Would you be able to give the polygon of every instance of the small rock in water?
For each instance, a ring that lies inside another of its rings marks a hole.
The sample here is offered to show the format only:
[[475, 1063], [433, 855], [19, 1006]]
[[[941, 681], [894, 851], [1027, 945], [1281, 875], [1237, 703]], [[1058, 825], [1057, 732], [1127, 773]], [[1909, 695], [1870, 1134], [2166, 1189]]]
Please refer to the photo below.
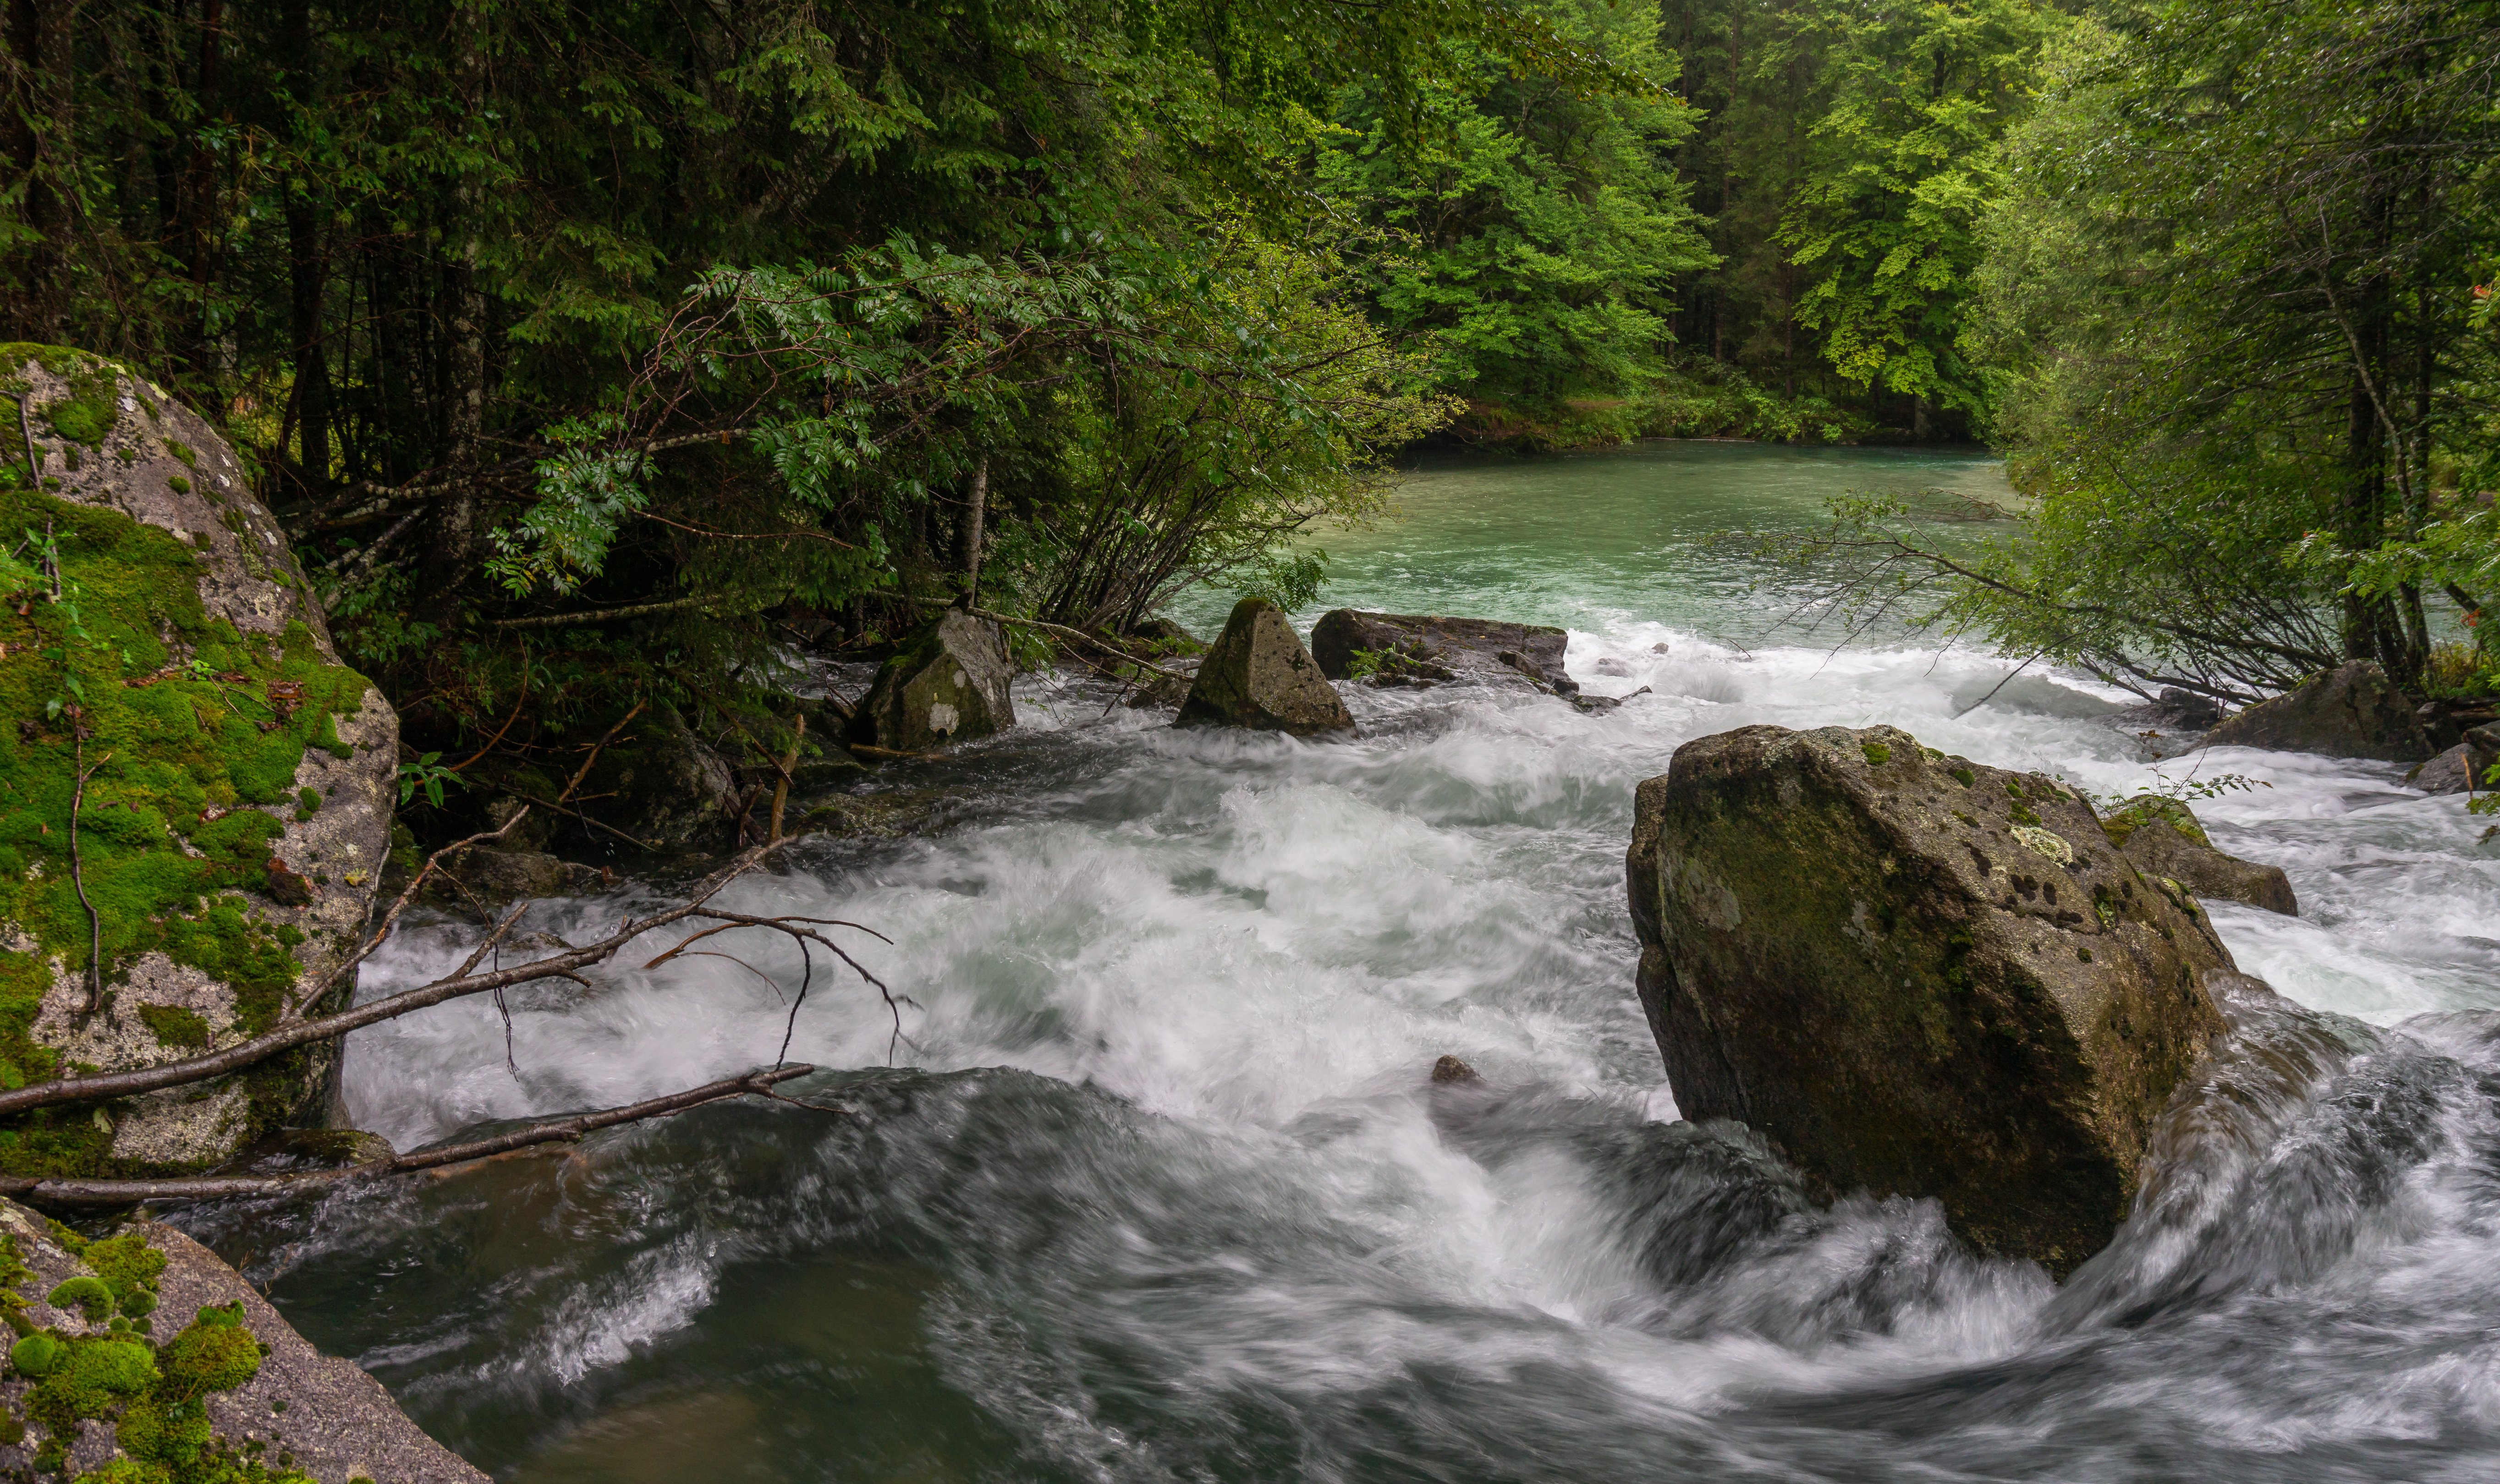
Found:
[[1597, 659], [1592, 666], [1594, 673], [1614, 677], [1629, 677], [1635, 673], [1634, 669], [1626, 661], [1610, 657]]
[[1176, 719], [1176, 726], [1227, 726], [1304, 736], [1353, 733], [1354, 719], [1283, 613], [1272, 604], [1256, 597], [1241, 599], [1198, 671]]
[[884, 663], [853, 716], [847, 741], [898, 753], [913, 753], [987, 735], [1017, 725], [1009, 691], [1012, 670], [1001, 626], [951, 608], [929, 629]]
[[1666, 641], [1659, 641], [1653, 645], [1652, 652], [1661, 655], [1670, 654], [1670, 647]]
[[2299, 916], [2296, 896], [2283, 869], [2237, 858], [2215, 848], [2187, 802], [2159, 795], [2144, 793], [2121, 806], [2101, 822], [2105, 834], [2138, 869], [2157, 879], [2172, 879], [2198, 896], [2235, 901], [2286, 916]]
[[2374, 661], [2353, 661], [2306, 681], [2281, 695], [2250, 707], [2221, 721], [2204, 739], [2209, 746], [2238, 746], [2315, 754], [2335, 758], [2409, 762], [2429, 758], [2434, 753], [2417, 711]]
[[1480, 1075], [1469, 1065], [1455, 1055], [1444, 1054], [1437, 1059], [1431, 1071], [1431, 1081], [1434, 1084], [1473, 1082], [1481, 1081]]

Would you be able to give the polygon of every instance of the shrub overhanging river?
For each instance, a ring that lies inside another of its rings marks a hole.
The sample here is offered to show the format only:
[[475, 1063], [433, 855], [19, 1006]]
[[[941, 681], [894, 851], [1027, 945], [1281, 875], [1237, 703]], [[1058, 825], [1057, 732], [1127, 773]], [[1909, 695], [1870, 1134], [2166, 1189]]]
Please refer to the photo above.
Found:
[[[1562, 623], [1590, 694], [1650, 693], [1599, 717], [1540, 697], [1348, 688], [1365, 738], [1343, 746], [1174, 730], [1081, 683], [1028, 681], [1021, 730], [928, 771], [971, 801], [963, 822], [928, 839], [806, 845], [739, 900], [868, 923], [860, 956], [904, 995], [901, 1043], [874, 993], [817, 969], [790, 1054], [843, 1071], [793, 1085], [839, 1113], [749, 1100], [525, 1157], [281, 1208], [197, 1209], [179, 1218], [248, 1271], [308, 1337], [373, 1369], [432, 1432], [508, 1481], [1046, 1481], [2487, 1479], [2500, 1470], [2500, 857], [2457, 800], [2410, 794], [2395, 767], [2241, 752], [2163, 764], [2171, 778], [2243, 773], [2266, 786], [2198, 804], [2222, 848], [2287, 868], [2306, 915], [2213, 912], [2243, 966], [2333, 1020], [2241, 1052], [2261, 1075], [2219, 1109], [2190, 1175], [2209, 1222], [2130, 1230], [2061, 1291], [2032, 1270], [1957, 1252], [1929, 1206], [1858, 1202], [1800, 1214], [1741, 1140], [1682, 1126], [1635, 999], [1622, 871], [1633, 789], [1688, 738], [1743, 725], [1899, 724], [1932, 746], [2117, 795], [2153, 781], [2088, 681], [2010, 662], [1904, 636], [1852, 643], [1772, 627], [1788, 607], [1702, 535], [1725, 526], [1802, 526], [1845, 487], [1933, 486], [2002, 496], [1995, 468], [1974, 457], [1657, 444], [1586, 458], [1430, 466], [1405, 486], [1405, 520], [1337, 536], [1328, 603]], [[350, 1114], [406, 1148], [487, 1119], [625, 1102], [771, 1061], [801, 966], [778, 941], [601, 979], [513, 1003], [510, 1047], [492, 1005], [465, 1001], [358, 1035], [345, 1073]], [[367, 979], [368, 995], [456, 962], [473, 932], [443, 922], [409, 935]], [[1461, 1054], [1507, 1094], [1437, 1119], [1426, 1074], [1439, 1053]], [[571, 937], [637, 898], [550, 903], [529, 927]]]

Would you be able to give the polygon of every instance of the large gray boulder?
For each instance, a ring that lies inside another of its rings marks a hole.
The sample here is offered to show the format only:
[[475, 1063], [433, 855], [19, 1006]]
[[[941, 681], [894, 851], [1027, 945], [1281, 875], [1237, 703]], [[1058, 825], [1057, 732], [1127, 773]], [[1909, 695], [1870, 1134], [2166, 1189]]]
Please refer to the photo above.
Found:
[[916, 753], [995, 733], [1017, 724], [1009, 690], [1013, 671], [1001, 626], [950, 608], [939, 620], [883, 664], [854, 713], [846, 737], [850, 743], [899, 753]]
[[[354, 947], [386, 860], [397, 759], [397, 717], [379, 694], [342, 661], [275, 520], [252, 497], [235, 454], [214, 429], [144, 377], [82, 352], [18, 345], [0, 356], [0, 381], [20, 405], [0, 408], [0, 531], [50, 532], [58, 568], [38, 545], [18, 549], [38, 570], [0, 618], [0, 683], [16, 700], [0, 745], [8, 809], [0, 812], [0, 1081], [40, 1081], [75, 1066], [116, 1071], [195, 1056], [341, 1005], [350, 984], [311, 1004], [304, 993]], [[0, 1122], [0, 1174], [173, 1174], [214, 1165], [324, 1090], [335, 1051], [303, 1050], [225, 1079], [103, 1107], [46, 1111]]]
[[2406, 779], [2407, 784], [2430, 794], [2449, 794], [2487, 790], [2492, 785], [2486, 782], [2493, 767], [2500, 764], [2500, 724], [2488, 724], [2465, 731], [2464, 740], [2415, 768]]
[[1311, 652], [1323, 674], [1334, 682], [1365, 677], [1387, 685], [1459, 682], [1529, 687], [1568, 697], [1577, 695], [1580, 687], [1565, 673], [1564, 657], [1568, 635], [1563, 629], [1476, 619], [1404, 615], [1339, 609], [1323, 615], [1312, 631]]
[[2062, 1275], [2099, 1249], [2129, 1209], [2148, 1134], [2171, 1090], [2198, 1064], [2221, 1020], [2199, 977], [2232, 963], [2191, 896], [2140, 873], [2109, 844], [2088, 804], [2056, 781], [1948, 758], [1896, 728], [1792, 730], [1760, 726], [1694, 740], [1677, 751], [1668, 774], [1640, 785], [1627, 876], [1642, 950], [1637, 987], [1685, 1116], [1739, 1119], [1767, 1136], [1826, 1198], [1858, 1191], [1938, 1199], [1953, 1228], [1981, 1251], [2028, 1258]]
[[0, 1400], [21, 1432], [0, 1446], [0, 1473], [18, 1479], [57, 1468], [62, 1476], [101, 1475], [110, 1484], [209, 1477], [217, 1455], [257, 1459], [273, 1481], [306, 1477], [327, 1484], [360, 1480], [406, 1484], [487, 1484], [487, 1476], [414, 1427], [378, 1383], [348, 1361], [319, 1354], [226, 1263], [174, 1228], [143, 1221], [107, 1240], [87, 1242], [15, 1202], [0, 1202], [0, 1285], [15, 1299], [13, 1346]]
[[1344, 701], [1320, 669], [1284, 614], [1272, 604], [1255, 597], [1239, 601], [1197, 672], [1174, 724], [1180, 726], [1226, 726], [1309, 736], [1353, 733], [1356, 724]]
[[2197, 897], [2234, 901], [2288, 916], [2298, 916], [2297, 898], [2283, 869], [2249, 861], [2218, 851], [2188, 805], [2180, 799], [2145, 793], [2121, 805], [2101, 821], [2104, 833], [2139, 870], [2155, 878], [2172, 880]]
[[2332, 758], [2410, 762], [2428, 758], [2434, 751], [2414, 706], [2372, 661], [2353, 661], [2306, 680], [2285, 694], [2233, 714], [2214, 726], [2204, 739], [2207, 746], [2237, 746], [2317, 754]]

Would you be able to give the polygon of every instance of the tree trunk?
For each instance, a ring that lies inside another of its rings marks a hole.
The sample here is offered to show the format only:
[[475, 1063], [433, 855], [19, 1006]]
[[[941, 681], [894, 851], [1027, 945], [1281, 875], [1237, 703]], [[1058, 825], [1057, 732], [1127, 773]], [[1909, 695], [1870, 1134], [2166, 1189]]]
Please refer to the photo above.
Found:
[[[314, 183], [309, 173], [299, 173], [288, 188], [285, 213], [289, 255], [292, 355], [296, 419], [300, 443], [299, 476], [306, 493], [316, 494], [328, 486], [330, 469], [329, 392], [322, 322], [327, 261], [323, 250]], [[289, 89], [300, 113], [309, 115], [318, 96], [308, 0], [288, 0], [283, 36], [288, 52]], [[311, 143], [300, 124], [295, 139], [300, 150]]]
[[9, 23], [10, 68], [6, 102], [5, 142], [8, 161], [21, 183], [23, 222], [36, 238], [11, 255], [6, 289], [7, 338], [51, 343], [63, 339], [69, 306], [65, 244], [71, 224], [70, 198], [55, 180], [70, 166], [74, 97], [71, 48], [78, 6], [71, 0], [13, 0]]
[[978, 466], [971, 481], [966, 506], [958, 523], [959, 547], [958, 565], [964, 576], [964, 589], [968, 603], [977, 605], [979, 601], [978, 591], [985, 534], [985, 516], [989, 475], [988, 462], [985, 456]]
[[[454, 479], [438, 508], [435, 548], [431, 564], [438, 600], [445, 600], [468, 579], [477, 564], [479, 491], [475, 475], [483, 463], [482, 425], [486, 382], [485, 307], [477, 285], [482, 200], [475, 171], [465, 176], [452, 193], [455, 217], [449, 232], [459, 244], [444, 285], [450, 305], [444, 350], [445, 442]], [[453, 21], [464, 33], [456, 69], [457, 88], [473, 119], [483, 114], [485, 86], [484, 16], [474, 3], [459, 9]]]

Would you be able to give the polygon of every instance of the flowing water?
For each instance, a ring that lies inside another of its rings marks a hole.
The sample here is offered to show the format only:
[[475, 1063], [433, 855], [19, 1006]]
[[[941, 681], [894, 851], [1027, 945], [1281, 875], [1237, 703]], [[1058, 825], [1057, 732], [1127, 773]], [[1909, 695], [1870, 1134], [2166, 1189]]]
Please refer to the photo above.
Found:
[[[1804, 527], [1843, 488], [1931, 485], [2003, 499], [1994, 468], [1970, 457], [1653, 444], [1595, 457], [1426, 467], [1405, 485], [1402, 521], [1321, 539], [1335, 559], [1327, 603], [1567, 624], [1571, 671], [1593, 694], [1647, 694], [1595, 717], [1545, 697], [1347, 688], [1365, 736], [1342, 745], [1172, 729], [1076, 683], [1033, 681], [1018, 695], [1026, 726], [930, 772], [973, 799], [968, 819], [933, 838], [815, 845], [732, 894], [743, 909], [844, 918], [884, 935], [829, 929], [907, 1004], [825, 969], [777, 943], [739, 934], [648, 972], [639, 952], [584, 988], [517, 996], [507, 1034], [493, 1005], [465, 1001], [358, 1035], [345, 1062], [353, 1116], [406, 1147], [494, 1118], [618, 1103], [770, 1062], [788, 1026], [793, 1057], [845, 1070], [583, 1145], [293, 1207], [195, 1209], [181, 1219], [238, 1260], [315, 1342], [359, 1359], [434, 1433], [507, 1481], [1185, 1481], [2478, 1479], [2500, 1469], [2500, 861], [2459, 800], [2411, 794], [2394, 767], [2242, 751], [2161, 764], [2173, 780], [2241, 773], [2259, 785], [2199, 805], [2221, 846], [2288, 869], [2305, 916], [2215, 910], [2240, 963], [2290, 997], [2232, 996], [2233, 1040], [2174, 1116], [2159, 1174], [2115, 1245], [2066, 1283], [1957, 1249], [1930, 1205], [1859, 1200], [1817, 1210], [1740, 1132], [1681, 1124], [1636, 1002], [1621, 869], [1634, 788], [1689, 738], [1743, 725], [1899, 724], [1943, 750], [2120, 794], [2152, 781], [2096, 685], [1899, 635], [1856, 645], [1775, 626], [1795, 600], [1750, 588], [1763, 573], [1703, 536], [1724, 526]], [[475, 931], [443, 922], [407, 935], [368, 977], [368, 994], [450, 967]], [[530, 929], [576, 937], [660, 891], [546, 907]], [[1447, 1051], [1484, 1073], [1482, 1088], [1430, 1090], [1427, 1070]]]

